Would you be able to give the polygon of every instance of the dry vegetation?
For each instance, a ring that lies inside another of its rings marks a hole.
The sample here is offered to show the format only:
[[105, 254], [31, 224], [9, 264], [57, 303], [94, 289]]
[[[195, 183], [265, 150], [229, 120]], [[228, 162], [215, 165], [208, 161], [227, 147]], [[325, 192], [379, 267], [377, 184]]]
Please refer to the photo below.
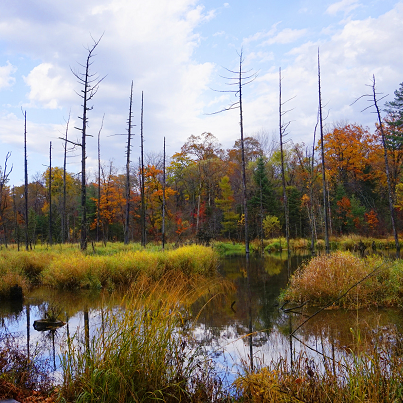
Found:
[[335, 306], [354, 309], [371, 305], [401, 305], [403, 301], [403, 267], [401, 261], [389, 262], [379, 257], [369, 257], [362, 259], [348, 252], [335, 252], [331, 254], [315, 257], [306, 264], [299, 268], [292, 277], [288, 288], [283, 295], [283, 300], [322, 306], [334, 302]]

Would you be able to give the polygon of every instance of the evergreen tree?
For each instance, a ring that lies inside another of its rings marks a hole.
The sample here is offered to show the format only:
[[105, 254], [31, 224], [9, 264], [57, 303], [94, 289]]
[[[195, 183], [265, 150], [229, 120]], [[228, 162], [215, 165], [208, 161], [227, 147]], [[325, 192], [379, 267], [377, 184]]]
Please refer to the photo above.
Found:
[[257, 164], [253, 174], [253, 179], [255, 187], [251, 198], [248, 204], [251, 212], [251, 222], [255, 224], [253, 230], [251, 227], [251, 234], [258, 235], [262, 230], [262, 223], [265, 216], [270, 215], [279, 217], [280, 213], [279, 202], [273, 185], [268, 178], [263, 157], [259, 157], [257, 160]]
[[385, 106], [386, 106], [385, 112], [389, 114], [385, 119], [391, 133], [387, 135], [386, 141], [388, 146], [393, 150], [402, 149], [403, 147], [403, 82], [399, 84], [399, 89], [395, 90], [394, 94], [395, 96], [394, 101], [386, 102]]
[[215, 203], [219, 209], [223, 211], [222, 232], [224, 234], [228, 234], [228, 238], [231, 239], [231, 234], [235, 234], [237, 228], [237, 224], [239, 217], [239, 215], [233, 211], [233, 207], [234, 201], [233, 193], [230, 182], [228, 176], [224, 176], [219, 183], [219, 185], [222, 194], [221, 199], [217, 198], [215, 199]]

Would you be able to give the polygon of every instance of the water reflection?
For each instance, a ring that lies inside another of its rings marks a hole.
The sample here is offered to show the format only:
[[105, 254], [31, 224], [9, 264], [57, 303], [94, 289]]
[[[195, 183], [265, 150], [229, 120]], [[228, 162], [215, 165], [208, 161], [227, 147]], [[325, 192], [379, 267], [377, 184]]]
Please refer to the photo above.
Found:
[[[297, 340], [289, 335], [314, 311], [297, 309], [297, 313], [283, 309], [278, 304], [278, 297], [287, 284], [289, 273], [310, 257], [293, 255], [290, 259], [284, 254], [267, 256], [263, 258], [250, 258], [249, 263], [243, 258], [231, 258], [222, 260], [219, 269], [221, 275], [234, 284], [234, 288], [224, 294], [214, 295], [212, 291], [192, 305], [186, 324], [192, 331], [192, 343], [207, 351], [230, 383], [244, 367], [252, 368], [267, 364], [282, 357], [292, 364], [300, 352], [317, 350], [321, 354], [333, 358], [366, 348], [366, 344], [377, 345], [381, 348], [387, 341], [391, 345], [400, 343], [403, 330], [403, 318], [399, 309], [388, 309], [376, 308], [357, 311], [327, 310], [322, 312], [297, 331]], [[104, 319], [108, 309], [119, 306], [123, 295], [118, 293], [81, 291], [77, 292], [64, 292], [46, 289], [36, 289], [22, 303], [0, 302], [1, 330], [18, 334], [30, 355], [34, 345], [36, 355], [39, 345], [52, 361], [55, 369], [60, 365], [58, 354], [60, 347], [75, 335], [84, 350], [88, 350], [92, 338], [98, 329], [105, 329]], [[61, 307], [61, 319], [68, 324], [47, 336], [32, 331], [33, 322], [41, 318], [51, 304]]]

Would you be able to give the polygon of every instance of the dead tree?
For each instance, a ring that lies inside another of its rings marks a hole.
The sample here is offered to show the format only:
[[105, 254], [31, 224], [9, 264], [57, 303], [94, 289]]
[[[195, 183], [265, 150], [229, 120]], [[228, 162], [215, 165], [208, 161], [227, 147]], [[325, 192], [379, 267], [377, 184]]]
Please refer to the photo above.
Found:
[[[313, 199], [313, 190], [315, 177], [314, 174], [315, 170], [314, 166], [315, 156], [315, 150], [316, 134], [317, 126], [319, 122], [317, 121], [314, 131], [313, 138], [312, 152], [311, 161], [311, 165], [310, 170], [311, 168], [309, 183], [310, 201], [310, 205], [308, 209], [310, 212], [311, 239], [311, 251], [312, 255], [316, 255], [315, 248], [316, 230], [315, 215]], [[319, 118], [319, 113], [318, 116]]]
[[236, 90], [216, 90], [217, 92], [228, 93], [233, 93], [238, 99], [238, 100], [222, 110], [209, 114], [212, 115], [235, 109], [239, 109], [240, 121], [241, 158], [243, 200], [243, 204], [245, 228], [245, 249], [246, 257], [249, 258], [249, 245], [248, 212], [247, 203], [246, 170], [245, 152], [244, 141], [243, 107], [242, 102], [242, 93], [243, 87], [252, 82], [257, 78], [257, 72], [251, 73], [252, 70], [244, 71], [242, 67], [244, 60], [242, 50], [239, 54], [239, 69], [235, 71], [228, 69], [225, 70], [234, 75], [230, 77], [222, 76], [221, 77], [228, 80], [227, 85], [236, 86]]
[[319, 121], [320, 125], [321, 147], [321, 154], [322, 176], [323, 199], [324, 205], [324, 216], [325, 238], [325, 250], [328, 255], [330, 253], [329, 234], [328, 204], [328, 196], [326, 188], [326, 180], [325, 163], [324, 150], [323, 127], [322, 105], [321, 92], [321, 84], [320, 67], [320, 63], [319, 48], [318, 51], [318, 84], [319, 106]]
[[49, 151], [49, 244], [51, 247], [52, 243], [52, 152], [52, 142], [50, 142]]
[[371, 85], [367, 85], [371, 87], [371, 94], [367, 94], [363, 95], [353, 102], [353, 104], [362, 98], [367, 98], [371, 104], [366, 108], [362, 110], [362, 112], [370, 108], [375, 107], [375, 112], [377, 115], [378, 125], [381, 136], [384, 154], [385, 170], [387, 181], [390, 216], [392, 228], [394, 235], [396, 251], [396, 258], [400, 260], [400, 247], [397, 228], [396, 227], [396, 220], [393, 199], [393, 191], [391, 183], [388, 159], [388, 148], [386, 142], [386, 136], [384, 130], [379, 108], [377, 103], [388, 95], [386, 95], [378, 99], [377, 97], [381, 94], [376, 92], [376, 86], [375, 75], [373, 75], [373, 81]]
[[165, 223], [166, 203], [165, 191], [166, 187], [166, 169], [165, 165], [166, 161], [166, 152], [165, 137], [164, 137], [163, 158], [163, 180], [162, 187], [163, 192], [162, 197], [163, 195], [162, 202], [162, 248], [164, 251], [165, 247]]
[[283, 123], [283, 117], [288, 111], [284, 111], [283, 107], [287, 101], [283, 103], [282, 98], [282, 85], [281, 68], [279, 68], [279, 133], [280, 145], [281, 167], [282, 183], [284, 208], [285, 220], [286, 234], [287, 250], [288, 258], [290, 255], [290, 243], [289, 210], [287, 194], [285, 174], [284, 161], [284, 145], [285, 143], [284, 138], [288, 135], [287, 130], [290, 124], [290, 122]]
[[24, 192], [25, 206], [24, 204], [25, 210], [24, 208], [25, 216], [25, 243], [26, 249], [28, 252], [29, 248], [29, 233], [28, 228], [29, 230], [28, 223], [29, 225], [28, 218], [28, 180], [27, 157], [27, 139], [26, 111], [23, 112], [24, 116], [24, 175], [25, 181]]
[[93, 45], [87, 48], [87, 52], [86, 64], [79, 64], [84, 70], [84, 72], [76, 72], [71, 69], [73, 75], [77, 78], [78, 82], [83, 88], [77, 95], [83, 100], [82, 108], [82, 116], [78, 117], [82, 121], [82, 125], [80, 128], [74, 127], [81, 132], [81, 143], [72, 143], [82, 148], [81, 149], [82, 153], [81, 166], [82, 164], [81, 177], [81, 237], [80, 244], [81, 250], [87, 250], [87, 232], [86, 183], [86, 139], [91, 135], [87, 135], [88, 119], [87, 113], [94, 108], [93, 106], [89, 106], [89, 102], [93, 99], [99, 88], [99, 84], [105, 77], [100, 78], [97, 74], [91, 73], [90, 69], [93, 63], [94, 52], [102, 38], [102, 36], [97, 40], [93, 40]]
[[141, 167], [141, 176], [140, 180], [141, 184], [141, 243], [144, 248], [146, 245], [146, 222], [145, 199], [145, 184], [144, 161], [144, 148], [143, 125], [143, 93], [142, 91], [141, 106], [141, 126], [140, 130], [141, 142], [141, 159], [140, 163]]
[[130, 162], [131, 145], [132, 129], [134, 125], [132, 123], [132, 111], [133, 89], [133, 80], [131, 86], [129, 108], [128, 126], [127, 133], [127, 141], [126, 158], [127, 156], [126, 165], [126, 182], [125, 186], [126, 200], [125, 219], [124, 234], [124, 243], [127, 244], [129, 243], [129, 238], [130, 216], [130, 193], [131, 189], [130, 176]]
[[66, 128], [63, 148], [64, 148], [63, 172], [63, 200], [62, 204], [61, 225], [61, 241], [63, 245], [65, 243], [66, 227], [66, 204], [67, 194], [66, 187], [67, 189], [66, 178], [67, 155], [68, 132], [70, 119], [70, 113], [68, 119], [66, 123]]
[[99, 131], [98, 134], [98, 142], [97, 146], [98, 152], [98, 180], [97, 201], [97, 208], [96, 229], [96, 239], [98, 243], [99, 241], [99, 231], [100, 221], [100, 217], [101, 189], [101, 147], [100, 143], [101, 131], [102, 131], [105, 114], [104, 114], [102, 118], [101, 126]]

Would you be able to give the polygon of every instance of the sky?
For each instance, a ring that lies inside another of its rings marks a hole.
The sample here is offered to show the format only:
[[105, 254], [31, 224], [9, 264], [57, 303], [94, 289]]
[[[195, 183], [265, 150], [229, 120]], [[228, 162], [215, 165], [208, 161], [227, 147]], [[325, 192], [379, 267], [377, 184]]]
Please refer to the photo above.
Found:
[[[209, 132], [215, 135], [224, 149], [231, 148], [240, 136], [238, 109], [212, 115], [237, 101], [233, 93], [219, 92], [231, 89], [226, 78], [239, 68], [239, 53], [243, 55], [243, 69], [258, 77], [243, 89], [243, 119], [245, 136], [263, 133], [274, 140], [278, 139], [279, 67], [282, 73], [282, 95], [287, 113], [283, 119], [290, 122], [287, 139], [311, 147], [318, 109], [317, 53], [320, 48], [322, 99], [325, 117], [325, 130], [340, 122], [357, 123], [374, 130], [376, 117], [371, 110], [363, 111], [370, 103], [364, 98], [353, 104], [358, 97], [370, 93], [374, 75], [377, 91], [386, 97], [381, 103], [392, 100], [403, 78], [403, 1], [381, 0], [290, 0], [286, 2], [269, 0], [230, 1], [204, 0], [68, 0], [0, 0], [0, 165], [4, 165], [6, 154], [12, 152], [8, 164], [14, 166], [9, 178], [12, 185], [24, 184], [23, 164], [24, 110], [27, 118], [28, 180], [37, 179], [49, 166], [49, 146], [52, 141], [52, 166], [63, 166], [63, 141], [69, 116], [69, 140], [80, 142], [80, 132], [81, 100], [77, 94], [82, 88], [72, 72], [81, 73], [93, 41], [101, 38], [92, 60], [91, 72], [103, 79], [91, 104], [87, 142], [89, 179], [94, 180], [97, 169], [97, 137], [101, 128], [101, 158], [106, 167], [111, 162], [122, 173], [125, 165], [125, 137], [114, 135], [127, 133], [130, 87], [133, 79], [133, 166], [137, 166], [140, 153], [140, 116], [142, 91], [144, 95], [144, 113], [143, 124], [145, 152], [151, 162], [162, 150], [165, 136], [167, 157], [177, 152], [189, 136]], [[67, 170], [75, 175], [81, 171], [80, 149], [69, 153]]]

